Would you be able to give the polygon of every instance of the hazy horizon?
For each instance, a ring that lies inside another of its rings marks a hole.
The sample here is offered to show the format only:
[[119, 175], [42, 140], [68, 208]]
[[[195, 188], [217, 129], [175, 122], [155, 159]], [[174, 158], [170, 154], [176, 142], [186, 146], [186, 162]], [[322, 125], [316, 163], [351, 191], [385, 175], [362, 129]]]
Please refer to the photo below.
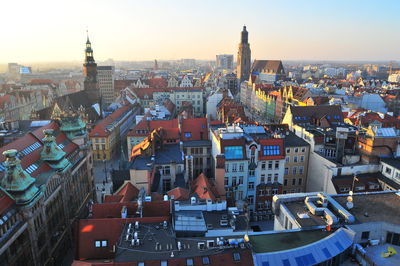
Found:
[[249, 40], [253, 59], [280, 59], [286, 61], [385, 61], [400, 60], [400, 36], [396, 32], [400, 25], [397, 13], [400, 8], [400, 1], [353, 1], [337, 0], [319, 1], [315, 0], [303, 1], [288, 0], [280, 1], [214, 1], [208, 0], [197, 2], [173, 0], [145, 1], [133, 1], [123, 0], [110, 2], [105, 0], [72, 1], [56, 1], [45, 0], [31, 1], [24, 0], [16, 2], [6, 1], [2, 6], [6, 11], [0, 18], [3, 26], [0, 31], [3, 40], [0, 44], [0, 63], [15, 62], [83, 62], [86, 37], [86, 31], [88, 27], [96, 61], [104, 61], [112, 57], [115, 61], [125, 61], [178, 60], [182, 58], [192, 58], [200, 60], [215, 60], [215, 54], [232, 54], [236, 57], [241, 28], [246, 25], [249, 32]]

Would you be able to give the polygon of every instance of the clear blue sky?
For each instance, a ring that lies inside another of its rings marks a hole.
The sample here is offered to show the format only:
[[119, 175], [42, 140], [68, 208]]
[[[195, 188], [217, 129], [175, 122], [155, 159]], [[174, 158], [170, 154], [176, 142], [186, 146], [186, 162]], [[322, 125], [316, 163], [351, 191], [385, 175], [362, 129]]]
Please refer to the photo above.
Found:
[[327, 60], [400, 60], [400, 0], [273, 0], [246, 1], [232, 0], [145, 0], [141, 1], [129, 0], [35, 0], [3, 1], [1, 5], [2, 13], [0, 17], [0, 62], [65, 61], [82, 60], [87, 27], [93, 44], [95, 59], [138, 60], [195, 58], [202, 59], [215, 59], [215, 55], [221, 53], [230, 53], [236, 55], [241, 29], [245, 23], [248, 28], [253, 59], [267, 59], [300, 60], [304, 59]]

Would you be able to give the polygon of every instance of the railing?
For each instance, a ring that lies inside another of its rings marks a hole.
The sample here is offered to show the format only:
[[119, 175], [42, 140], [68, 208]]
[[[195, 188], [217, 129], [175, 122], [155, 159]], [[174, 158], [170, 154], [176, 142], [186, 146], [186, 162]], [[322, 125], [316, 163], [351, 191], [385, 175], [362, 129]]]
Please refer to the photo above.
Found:
[[364, 254], [361, 252], [356, 248], [355, 255], [356, 258], [359, 263], [362, 263], [363, 260], [367, 265], [372, 266], [378, 266], [378, 264], [376, 264], [365, 254]]

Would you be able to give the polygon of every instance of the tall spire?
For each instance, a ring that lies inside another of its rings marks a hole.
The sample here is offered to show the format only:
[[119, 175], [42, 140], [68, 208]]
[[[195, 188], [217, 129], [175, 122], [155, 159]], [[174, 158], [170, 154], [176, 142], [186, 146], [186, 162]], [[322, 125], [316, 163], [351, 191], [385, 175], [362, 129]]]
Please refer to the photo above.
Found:
[[85, 62], [88, 63], [95, 63], [95, 62], [93, 55], [93, 51], [91, 45], [91, 43], [89, 39], [88, 30], [87, 31], [87, 39], [85, 53]]
[[86, 30], [87, 36], [87, 40], [86, 44], [91, 44], [89, 38], [88, 29]]
[[241, 43], [243, 44], [247, 44], [248, 42], [248, 33], [246, 29], [246, 27], [244, 24], [243, 29], [241, 33]]
[[245, 25], [244, 24], [241, 34], [241, 40], [240, 40], [238, 53], [237, 60], [237, 69], [236, 73], [239, 80], [238, 85], [240, 86], [241, 82], [248, 80], [248, 79], [250, 75], [251, 61], [251, 54], [250, 45], [248, 42], [248, 32]]

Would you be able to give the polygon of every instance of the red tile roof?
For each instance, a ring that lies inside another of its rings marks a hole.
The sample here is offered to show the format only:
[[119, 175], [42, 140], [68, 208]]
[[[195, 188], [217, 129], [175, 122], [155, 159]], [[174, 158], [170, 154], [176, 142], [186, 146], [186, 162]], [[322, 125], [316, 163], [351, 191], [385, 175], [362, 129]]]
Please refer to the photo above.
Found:
[[92, 137], [106, 137], [111, 134], [111, 133], [112, 132], [107, 130], [107, 126], [109, 125], [119, 118], [125, 115], [125, 113], [131, 109], [133, 105], [126, 105], [118, 109], [108, 116], [100, 121], [95, 126], [90, 132], [89, 136]]
[[[193, 140], [208, 140], [208, 135], [207, 118], [190, 118], [186, 119], [182, 119], [182, 127], [181, 131], [182, 141]], [[191, 137], [186, 137], [184, 133], [191, 132]]]
[[[131, 218], [125, 219], [121, 218], [107, 219], [80, 219], [78, 227], [79, 228], [78, 235], [78, 246], [77, 255], [79, 260], [92, 259], [110, 259], [114, 257], [113, 249], [113, 245], [116, 245], [125, 224], [128, 223], [133, 223], [138, 220], [141, 223], [154, 223], [163, 222], [164, 220], [168, 220], [168, 217], [157, 216], [159, 217]], [[94, 242], [98, 240], [107, 240], [107, 247], [96, 248]]]
[[63, 143], [67, 144], [63, 147], [63, 151], [67, 152], [66, 156], [70, 155], [74, 151], [79, 148], [78, 146], [69, 140], [63, 132], [59, 131], [59, 127], [57, 123], [53, 121], [47, 125], [37, 129], [35, 131], [28, 133], [22, 137], [0, 148], [0, 162], [3, 162], [5, 159], [3, 152], [10, 149], [15, 149], [21, 151], [33, 144], [38, 142], [39, 147], [35, 149], [21, 159], [21, 165], [23, 169], [27, 168], [31, 165], [35, 163], [41, 162], [38, 168], [30, 174], [33, 177], [37, 177], [40, 173], [45, 172], [51, 170], [51, 167], [45, 162], [40, 160], [40, 154], [43, 147], [42, 138], [44, 137], [43, 130], [46, 129], [54, 129], [56, 133], [56, 143], [59, 144]]
[[[138, 205], [137, 202], [115, 202], [111, 203], [93, 204], [93, 219], [106, 218], [116, 218], [121, 217], [121, 210], [124, 205], [128, 208], [128, 217], [136, 213]], [[143, 217], [147, 217], [170, 216], [170, 201], [155, 202], [151, 202], [143, 202]]]
[[0, 215], [3, 215], [9, 208], [15, 204], [15, 201], [5, 192], [1, 190], [0, 191]]
[[9, 94], [1, 96], [0, 97], [0, 109], [3, 109], [7, 103], [8, 106], [11, 102], [11, 97], [14, 97], [11, 95], [7, 95]]
[[172, 196], [174, 196], [174, 200], [188, 200], [190, 196], [190, 194], [189, 190], [179, 187], [177, 187], [167, 192], [168, 196], [172, 198]]
[[135, 187], [132, 183], [128, 182], [115, 194], [123, 196], [122, 197], [121, 202], [126, 202], [131, 201], [137, 197], [139, 193], [139, 189]]
[[109, 203], [114, 202], [129, 202], [137, 198], [139, 191], [132, 183], [128, 182], [127, 182], [113, 195], [107, 195], [106, 194], [104, 203], [105, 202]]
[[215, 187], [202, 172], [193, 182], [192, 187], [192, 192], [197, 194], [199, 198], [204, 199], [210, 199], [214, 202], [218, 196], [219, 198], [219, 195]]
[[52, 80], [48, 79], [32, 79], [30, 82], [30, 84], [34, 85], [36, 84], [40, 85], [38, 84], [50, 84], [55, 83]]
[[166, 88], [167, 86], [167, 80], [163, 78], [152, 78], [148, 80], [148, 85], [152, 88]]

